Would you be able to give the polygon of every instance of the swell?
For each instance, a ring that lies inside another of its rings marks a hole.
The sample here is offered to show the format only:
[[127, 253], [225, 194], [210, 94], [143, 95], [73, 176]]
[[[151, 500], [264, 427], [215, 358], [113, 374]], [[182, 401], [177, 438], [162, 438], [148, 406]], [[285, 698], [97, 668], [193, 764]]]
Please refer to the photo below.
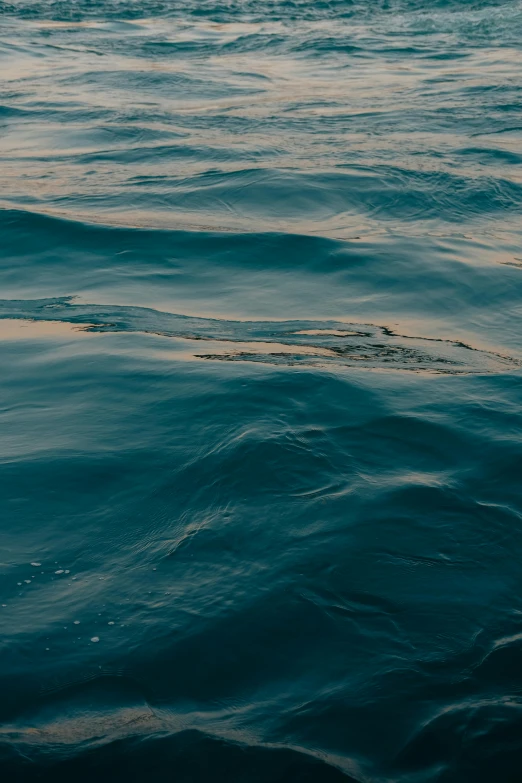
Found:
[[[183, 373], [148, 372], [143, 362], [101, 363], [74, 352], [45, 364], [31, 398], [45, 414], [48, 431], [30, 426], [27, 404], [20, 409], [31, 439], [29, 456], [1, 471], [6, 499], [20, 497], [30, 486], [34, 503], [28, 523], [23, 505], [9, 503], [3, 530], [13, 529], [13, 547], [27, 524], [31, 547], [45, 549], [45, 561], [59, 560], [32, 584], [16, 587], [15, 576], [27, 574], [27, 551], [2, 577], [8, 645], [3, 648], [2, 767], [15, 776], [73, 777], [121, 770], [137, 781], [152, 757], [187, 781], [207, 778], [269, 781], [290, 779], [371, 781], [490, 780], [497, 764], [507, 780], [516, 761], [520, 709], [517, 679], [520, 603], [518, 559], [504, 556], [520, 549], [517, 477], [520, 469], [518, 379], [443, 379], [436, 390], [425, 382], [363, 383], [319, 373], [211, 374], [208, 386]], [[179, 316], [114, 308], [120, 323], [134, 328], [161, 321], [165, 333], [180, 329]], [[273, 325], [188, 319], [190, 330], [267, 330]], [[59, 300], [28, 304], [37, 313], [73, 311], [76, 306]], [[27, 378], [27, 354], [11, 361], [11, 377]], [[56, 420], [80, 394], [84, 406], [63, 424]], [[70, 620], [81, 616], [81, 647], [70, 629]], [[65, 565], [78, 580], [71, 587], [57, 574]], [[95, 471], [89, 461], [87, 432], [99, 433], [92, 444]], [[71, 483], [73, 504], [58, 505]], [[111, 436], [111, 410], [121, 427]], [[118, 614], [122, 620], [110, 628], [105, 620]], [[217, 756], [212, 742], [225, 743]], [[94, 632], [101, 642], [88, 644]]]

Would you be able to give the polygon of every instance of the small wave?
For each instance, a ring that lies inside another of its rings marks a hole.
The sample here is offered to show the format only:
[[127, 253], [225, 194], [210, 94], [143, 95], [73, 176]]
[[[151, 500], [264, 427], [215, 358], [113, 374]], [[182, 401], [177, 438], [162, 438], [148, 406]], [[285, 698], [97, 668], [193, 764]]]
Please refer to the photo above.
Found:
[[55, 781], [90, 781], [103, 770], [104, 776], [118, 779], [124, 776], [126, 780], [137, 781], [150, 774], [151, 758], [158, 769], [176, 769], [176, 779], [183, 783], [198, 779], [206, 779], [210, 776], [217, 783], [254, 780], [260, 783], [287, 783], [290, 779], [306, 783], [366, 783], [364, 778], [356, 778], [320, 757], [290, 748], [252, 744], [207, 735], [200, 731], [187, 729], [169, 733], [165, 726], [160, 726], [148, 737], [141, 737], [136, 724], [134, 735], [101, 747], [79, 747], [76, 758], [63, 758], [59, 763], [45, 762], [45, 745], [41, 749], [42, 762], [39, 771], [34, 770], [27, 745], [21, 743], [10, 747], [0, 746], [0, 758], [5, 774], [16, 774], [17, 779], [32, 783], [33, 779], [41, 779], [42, 770]]

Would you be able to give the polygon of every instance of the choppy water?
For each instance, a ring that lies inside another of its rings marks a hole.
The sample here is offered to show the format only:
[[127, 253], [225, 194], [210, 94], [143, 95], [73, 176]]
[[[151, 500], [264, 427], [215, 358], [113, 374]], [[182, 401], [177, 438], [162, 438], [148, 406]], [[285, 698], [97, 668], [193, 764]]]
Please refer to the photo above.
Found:
[[522, 602], [521, 413], [522, 3], [404, 0], [209, 2], [166, 0], [0, 1], [0, 496], [2, 512], [0, 531], [0, 769], [9, 780], [174, 780], [178, 783], [327, 783], [519, 783], [522, 772]]

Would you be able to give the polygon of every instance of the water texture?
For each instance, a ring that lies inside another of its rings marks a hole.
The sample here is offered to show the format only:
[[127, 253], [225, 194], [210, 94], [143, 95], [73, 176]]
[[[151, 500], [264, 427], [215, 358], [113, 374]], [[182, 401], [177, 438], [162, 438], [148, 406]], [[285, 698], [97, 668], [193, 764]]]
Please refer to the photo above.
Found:
[[519, 783], [522, 775], [522, 339], [522, 2], [479, 0], [237, 0], [220, 4], [206, 0], [0, 0], [0, 761], [2, 779], [16, 781], [169, 780], [183, 783]]

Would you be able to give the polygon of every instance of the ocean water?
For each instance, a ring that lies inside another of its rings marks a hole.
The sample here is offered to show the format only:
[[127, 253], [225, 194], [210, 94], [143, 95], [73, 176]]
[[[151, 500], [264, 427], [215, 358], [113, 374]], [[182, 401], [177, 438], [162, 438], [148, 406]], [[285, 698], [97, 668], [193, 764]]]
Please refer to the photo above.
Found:
[[0, 0], [0, 771], [5, 781], [172, 781], [176, 783], [509, 783], [522, 781], [522, 3], [517, 0], [224, 0]]

